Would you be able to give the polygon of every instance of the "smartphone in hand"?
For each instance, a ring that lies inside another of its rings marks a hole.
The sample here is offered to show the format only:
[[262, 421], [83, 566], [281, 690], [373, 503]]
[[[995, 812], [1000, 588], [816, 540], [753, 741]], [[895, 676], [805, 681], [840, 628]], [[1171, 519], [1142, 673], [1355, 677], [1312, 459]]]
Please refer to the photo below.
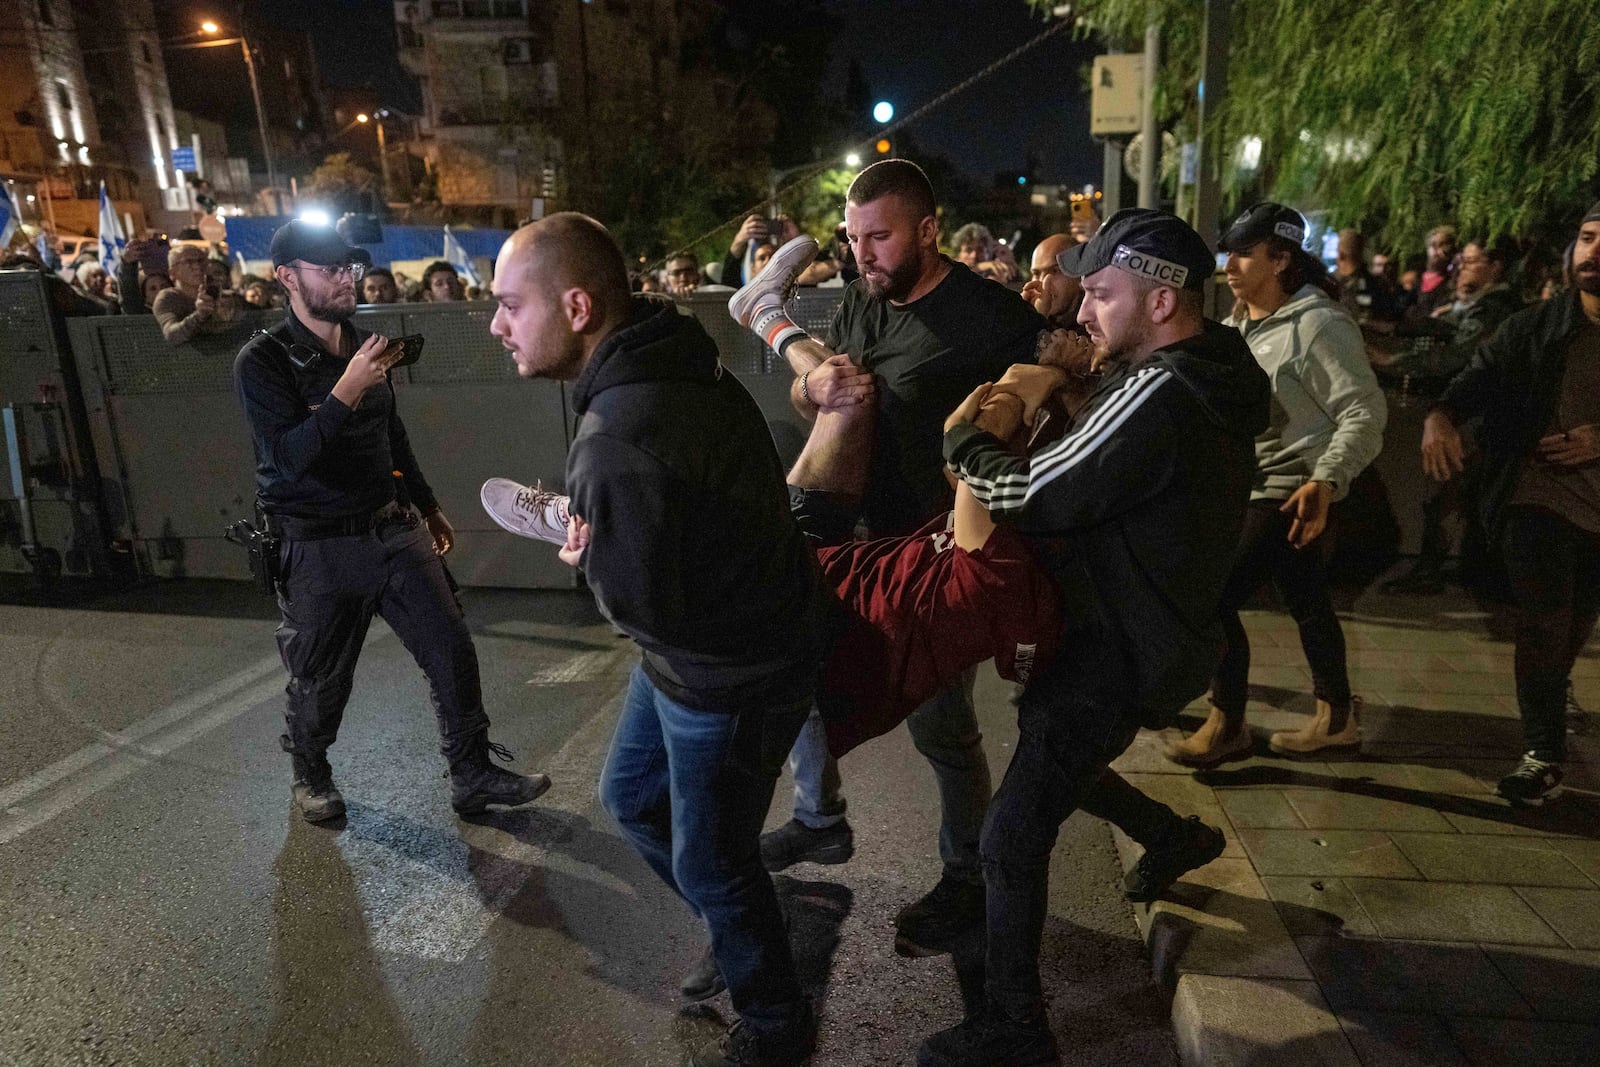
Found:
[[392, 366], [407, 366], [415, 363], [420, 359], [425, 339], [423, 335], [413, 334], [391, 339], [385, 351], [386, 355], [393, 352], [396, 347], [403, 347], [403, 352]]

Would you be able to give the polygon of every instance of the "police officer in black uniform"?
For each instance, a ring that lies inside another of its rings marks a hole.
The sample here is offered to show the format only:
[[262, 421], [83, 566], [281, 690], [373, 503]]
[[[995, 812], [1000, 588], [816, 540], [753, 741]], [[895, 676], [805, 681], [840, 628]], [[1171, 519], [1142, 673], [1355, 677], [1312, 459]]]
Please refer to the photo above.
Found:
[[[289, 676], [283, 749], [292, 755], [294, 806], [310, 822], [337, 818], [346, 810], [325, 754], [336, 737], [365, 635], [375, 612], [388, 622], [426, 674], [451, 779], [451, 804], [461, 814], [520, 807], [540, 796], [551, 784], [545, 774], [517, 775], [490, 761], [510, 755], [489, 741], [476, 653], [440, 557], [452, 547], [453, 533], [412, 453], [387, 374], [402, 348], [349, 324], [357, 303], [355, 287], [371, 257], [346, 243], [331, 229], [294, 220], [276, 231], [270, 246], [276, 279], [289, 294], [290, 311], [281, 324], [250, 339], [235, 360], [235, 384], [252, 433], [257, 467], [257, 499], [272, 533], [281, 538], [277, 642]], [[397, 498], [397, 488], [421, 513]]]

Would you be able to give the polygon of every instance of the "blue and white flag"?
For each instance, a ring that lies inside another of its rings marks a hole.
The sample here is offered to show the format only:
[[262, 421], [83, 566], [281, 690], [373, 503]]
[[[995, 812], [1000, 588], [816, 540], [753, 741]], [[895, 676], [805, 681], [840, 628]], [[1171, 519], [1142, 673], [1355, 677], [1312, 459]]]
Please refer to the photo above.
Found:
[[110, 277], [116, 277], [126, 243], [124, 234], [103, 180], [100, 185], [99, 229], [100, 263]]
[[444, 228], [444, 260], [454, 268], [466, 284], [473, 286], [481, 286], [481, 283], [463, 246], [451, 231], [447, 224]]
[[17, 231], [20, 220], [20, 212], [13, 188], [9, 183], [3, 185], [4, 196], [0, 198], [0, 252], [8, 248], [12, 239]]

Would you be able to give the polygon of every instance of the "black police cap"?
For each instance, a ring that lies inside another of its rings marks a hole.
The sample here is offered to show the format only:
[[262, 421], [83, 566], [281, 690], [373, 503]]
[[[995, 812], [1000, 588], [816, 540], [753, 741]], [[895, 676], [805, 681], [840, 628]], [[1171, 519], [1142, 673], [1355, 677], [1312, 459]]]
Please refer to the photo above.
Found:
[[274, 267], [298, 261], [321, 266], [341, 266], [352, 263], [371, 266], [371, 255], [364, 249], [347, 244], [331, 226], [320, 226], [298, 219], [289, 222], [276, 231], [271, 239], [270, 252]]
[[1226, 252], [1243, 252], [1262, 241], [1274, 236], [1287, 240], [1297, 248], [1303, 248], [1308, 231], [1308, 226], [1304, 217], [1295, 209], [1273, 202], [1262, 202], [1251, 207], [1237, 218], [1219, 239], [1219, 249]]
[[1120, 210], [1110, 217], [1091, 240], [1060, 253], [1056, 263], [1065, 274], [1082, 277], [1113, 266], [1151, 282], [1179, 289], [1201, 290], [1215, 268], [1214, 256], [1198, 233], [1176, 216], [1163, 211], [1136, 208]]

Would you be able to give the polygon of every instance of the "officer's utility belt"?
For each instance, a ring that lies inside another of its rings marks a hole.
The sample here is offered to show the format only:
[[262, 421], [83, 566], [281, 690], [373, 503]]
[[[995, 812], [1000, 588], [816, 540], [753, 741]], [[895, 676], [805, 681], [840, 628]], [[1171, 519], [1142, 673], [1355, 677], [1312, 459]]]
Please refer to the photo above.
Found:
[[265, 514], [266, 530], [273, 536], [292, 541], [320, 540], [340, 537], [365, 535], [387, 521], [408, 519], [411, 514], [396, 501], [391, 502], [371, 513], [336, 519], [309, 519], [283, 515]]

